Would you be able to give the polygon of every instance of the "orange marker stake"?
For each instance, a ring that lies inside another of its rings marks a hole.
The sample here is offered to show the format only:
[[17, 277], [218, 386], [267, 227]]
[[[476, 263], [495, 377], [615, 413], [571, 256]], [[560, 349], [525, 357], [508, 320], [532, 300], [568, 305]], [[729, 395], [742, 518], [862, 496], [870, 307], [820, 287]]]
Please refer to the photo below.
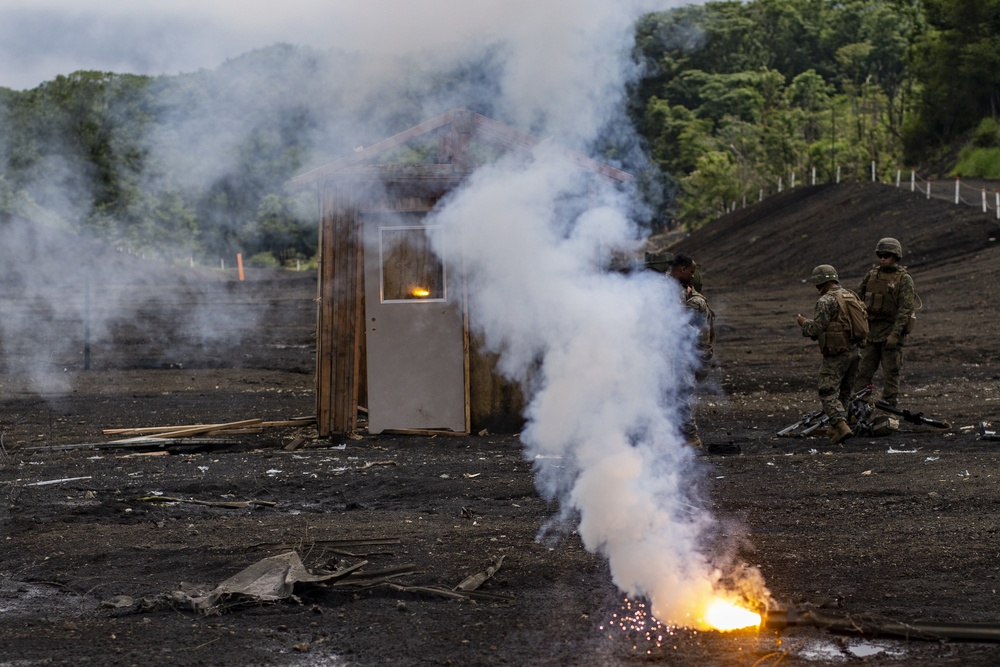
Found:
[[244, 272], [242, 258], [242, 254], [237, 252], [237, 260], [239, 280], [244, 282]]

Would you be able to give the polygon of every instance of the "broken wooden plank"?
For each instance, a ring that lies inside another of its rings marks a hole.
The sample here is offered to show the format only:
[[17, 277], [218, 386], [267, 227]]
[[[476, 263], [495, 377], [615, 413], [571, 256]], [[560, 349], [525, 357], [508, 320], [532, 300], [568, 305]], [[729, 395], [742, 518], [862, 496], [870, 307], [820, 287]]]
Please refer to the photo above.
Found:
[[124, 442], [139, 441], [144, 438], [175, 438], [202, 435], [211, 432], [234, 428], [239, 428], [247, 426], [258, 425], [262, 423], [264, 419], [258, 418], [222, 424], [200, 425], [181, 428], [175, 430], [128, 439], [119, 440], [115, 442]]
[[476, 589], [495, 574], [500, 568], [505, 557], [504, 555], [501, 555], [489, 566], [484, 570], [468, 577], [458, 584], [454, 590], [471, 591]]
[[384, 434], [401, 435], [418, 435], [435, 436], [439, 435], [452, 436], [469, 436], [469, 431], [456, 431], [443, 429], [439, 430], [433, 429], [385, 429], [380, 433]]
[[316, 547], [331, 548], [343, 548], [367, 546], [379, 546], [398, 545], [402, 543], [399, 538], [372, 538], [368, 539], [317, 540], [309, 540], [294, 544], [284, 543], [263, 543], [255, 545], [251, 548], [268, 549], [280, 549], [284, 550], [304, 548], [307, 547], [311, 549]]
[[235, 509], [240, 509], [249, 508], [253, 506], [276, 506], [277, 502], [258, 500], [254, 499], [246, 501], [208, 501], [166, 496], [154, 496], [139, 497], [139, 500], [146, 502], [155, 502], [159, 503], [174, 502]]
[[[146, 427], [117, 428], [103, 429], [101, 434], [110, 435], [147, 435], [167, 433], [190, 428], [212, 427], [216, 429], [231, 428], [225, 423], [218, 423], [214, 424], [173, 425]], [[315, 424], [316, 416], [290, 418], [286, 420], [268, 421], [261, 420], [255, 425], [261, 427], [272, 427], [305, 426]]]
[[385, 584], [393, 589], [401, 592], [418, 593], [424, 593], [458, 599], [479, 599], [509, 602], [515, 599], [513, 596], [491, 593], [472, 590], [468, 591], [458, 591], [441, 586], [427, 585], [404, 585], [393, 582], [389, 582]]
[[304, 445], [307, 439], [305, 437], [299, 436], [294, 439], [284, 446], [283, 449], [286, 451], [293, 451], [298, 449]]
[[44, 481], [36, 482], [25, 484], [25, 486], [43, 486], [62, 483], [92, 479], [92, 476], [83, 476], [81, 477], [77, 477], [63, 478]]
[[172, 446], [180, 446], [184, 447], [216, 445], [227, 445], [234, 444], [232, 440], [213, 438], [176, 438], [172, 439], [144, 438], [121, 440], [106, 442], [78, 443], [74, 444], [25, 447], [19, 451], [41, 451], [46, 452], [67, 451], [83, 449], [138, 449], [143, 448], [168, 449]]

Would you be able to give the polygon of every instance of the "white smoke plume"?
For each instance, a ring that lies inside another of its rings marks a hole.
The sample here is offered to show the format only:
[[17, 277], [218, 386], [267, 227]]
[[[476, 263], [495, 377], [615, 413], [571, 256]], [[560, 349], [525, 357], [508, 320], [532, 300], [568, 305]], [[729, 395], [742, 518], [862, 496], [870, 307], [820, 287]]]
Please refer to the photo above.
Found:
[[[649, 598], [653, 614], [662, 622], [705, 627], [705, 607], [715, 597], [735, 598], [740, 589], [765, 595], [756, 571], [708, 552], [716, 520], [696, 501], [697, 479], [704, 474], [680, 434], [681, 410], [697, 362], [692, 328], [676, 284], [648, 271], [626, 275], [607, 271], [604, 265], [610, 248], [638, 249], [642, 234], [632, 218], [634, 193], [603, 192], [597, 202], [578, 169], [544, 143], [529, 165], [504, 162], [482, 170], [435, 217], [462, 237], [472, 316], [489, 346], [501, 353], [501, 371], [528, 386], [527, 426], [521, 436], [528, 456], [535, 461], [539, 492], [560, 504], [560, 514], [552, 524], [574, 525], [587, 549], [607, 556], [616, 585], [629, 595]], [[546, 25], [542, 15], [522, 22], [530, 31], [513, 61], [502, 90], [515, 118], [571, 147], [586, 146], [604, 128], [615, 123], [627, 77], [628, 32], [643, 4], [594, 1], [558, 7], [561, 25]], [[547, 68], [531, 69], [531, 62], [546, 62]]]

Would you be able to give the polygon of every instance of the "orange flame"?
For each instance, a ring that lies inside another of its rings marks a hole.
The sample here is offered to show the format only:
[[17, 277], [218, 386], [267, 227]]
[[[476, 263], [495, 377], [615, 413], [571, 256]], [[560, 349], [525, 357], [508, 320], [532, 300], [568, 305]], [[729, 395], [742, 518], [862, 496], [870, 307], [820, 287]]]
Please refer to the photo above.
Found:
[[411, 291], [411, 295], [418, 298], [425, 298], [430, 296], [430, 290], [426, 288], [422, 287], [414, 287]]
[[716, 599], [709, 603], [705, 611], [703, 620], [710, 628], [724, 632], [745, 628], [761, 626], [761, 615], [732, 602], [721, 599]]

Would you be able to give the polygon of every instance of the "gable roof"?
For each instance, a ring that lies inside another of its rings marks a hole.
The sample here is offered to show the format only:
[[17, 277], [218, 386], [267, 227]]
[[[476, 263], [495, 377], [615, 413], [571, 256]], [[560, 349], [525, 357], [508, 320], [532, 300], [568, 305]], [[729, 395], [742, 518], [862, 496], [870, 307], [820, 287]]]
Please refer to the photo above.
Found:
[[[301, 174], [291, 179], [290, 186], [295, 189], [303, 188], [321, 181], [351, 167], [372, 161], [379, 156], [409, 141], [448, 126], [453, 130], [469, 132], [470, 138], [507, 153], [528, 156], [533, 148], [542, 142], [539, 138], [482, 115], [472, 112], [463, 106], [448, 111], [386, 139], [322, 166]], [[579, 167], [595, 173], [603, 179], [612, 183], [621, 183], [633, 181], [632, 175], [576, 151], [564, 150], [564, 155]]]

